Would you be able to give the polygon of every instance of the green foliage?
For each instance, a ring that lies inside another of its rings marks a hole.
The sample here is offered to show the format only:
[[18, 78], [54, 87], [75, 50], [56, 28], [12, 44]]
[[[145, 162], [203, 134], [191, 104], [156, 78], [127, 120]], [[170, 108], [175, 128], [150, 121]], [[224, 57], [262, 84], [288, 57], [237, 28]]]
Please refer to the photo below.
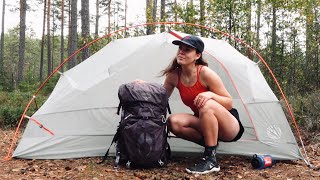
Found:
[[[29, 102], [33, 95], [29, 92], [24, 92], [16, 91], [10, 92], [0, 91], [0, 105], [1, 103], [0, 110], [0, 128], [12, 128], [17, 126], [21, 117], [22, 114], [28, 102]], [[40, 107], [43, 103], [46, 100], [47, 96], [40, 95], [36, 97], [37, 106], [36, 107], [35, 102], [32, 103], [26, 115], [31, 116], [37, 109], [37, 107]]]
[[0, 127], [7, 128], [13, 128], [17, 126], [19, 122], [19, 121], [24, 109], [21, 107], [15, 107], [17, 108], [5, 106], [0, 108]]
[[52, 92], [58, 81], [60, 76], [56, 74], [54, 75], [53, 75], [45, 85], [40, 92], [40, 94], [46, 96], [50, 95], [51, 91]]
[[[290, 96], [288, 100], [293, 111], [296, 120], [299, 126], [299, 127], [311, 132], [319, 132], [320, 130], [320, 90], [315, 91], [315, 92], [308, 94], [304, 96], [298, 95], [294, 96]], [[290, 122], [291, 118], [290, 115], [287, 109], [287, 108], [284, 107], [286, 114], [286, 115]]]

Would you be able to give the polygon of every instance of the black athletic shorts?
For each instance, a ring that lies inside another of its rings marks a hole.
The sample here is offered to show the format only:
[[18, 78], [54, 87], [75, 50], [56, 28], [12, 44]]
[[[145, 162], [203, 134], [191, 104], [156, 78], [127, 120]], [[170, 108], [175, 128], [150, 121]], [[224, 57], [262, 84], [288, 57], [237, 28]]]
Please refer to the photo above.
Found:
[[237, 119], [240, 127], [239, 131], [237, 135], [233, 140], [229, 141], [223, 141], [226, 142], [233, 142], [239, 140], [242, 136], [244, 132], [244, 128], [240, 120], [238, 112], [235, 108], [232, 108], [229, 112]]
[[[235, 108], [232, 108], [229, 112], [236, 118], [239, 124], [240, 128], [238, 133], [236, 137], [233, 139], [229, 141], [223, 141], [224, 142], [233, 142], [239, 140], [242, 136], [244, 132], [244, 128], [240, 120], [238, 112]], [[204, 138], [203, 136], [197, 144], [202, 145], [200, 146], [205, 146], [205, 143]], [[222, 141], [223, 140], [218, 139], [218, 141]]]

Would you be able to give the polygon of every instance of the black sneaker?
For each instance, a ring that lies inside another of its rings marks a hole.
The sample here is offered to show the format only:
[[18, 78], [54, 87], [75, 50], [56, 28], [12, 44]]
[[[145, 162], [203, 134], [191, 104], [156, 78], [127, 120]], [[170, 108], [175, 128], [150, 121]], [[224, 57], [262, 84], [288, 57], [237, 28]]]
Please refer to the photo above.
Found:
[[220, 171], [220, 167], [215, 158], [211, 159], [213, 158], [204, 157], [206, 158], [202, 158], [200, 163], [188, 168], [186, 168], [186, 170], [188, 173], [199, 174], [205, 174], [213, 172], [217, 172]]

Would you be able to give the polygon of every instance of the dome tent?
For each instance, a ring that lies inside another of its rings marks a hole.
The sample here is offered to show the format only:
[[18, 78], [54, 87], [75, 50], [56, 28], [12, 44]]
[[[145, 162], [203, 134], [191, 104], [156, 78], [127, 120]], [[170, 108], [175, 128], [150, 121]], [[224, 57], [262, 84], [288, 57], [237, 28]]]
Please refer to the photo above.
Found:
[[[99, 51], [77, 66], [63, 73], [49, 98], [31, 118], [35, 120], [55, 134], [53, 135], [42, 129], [33, 121], [29, 121], [20, 142], [14, 152], [12, 157], [34, 159], [59, 159], [98, 156], [103, 156], [113, 137], [120, 119], [116, 112], [119, 101], [117, 94], [119, 85], [138, 79], [143, 79], [149, 82], [163, 83], [164, 77], [159, 77], [160, 72], [170, 63], [179, 48], [170, 42], [178, 38], [173, 34], [186, 35], [178, 32], [172, 33], [165, 32], [158, 34], [114, 40]], [[201, 37], [205, 44], [205, 50], [203, 56], [208, 62], [210, 67], [221, 77], [227, 89], [233, 97], [234, 107], [238, 109], [241, 121], [245, 128], [244, 134], [238, 142], [225, 143], [221, 142], [217, 153], [251, 156], [255, 154], [269, 154], [278, 159], [303, 159], [300, 151], [278, 99], [274, 94], [263, 76], [257, 64], [241, 54], [225, 41]], [[177, 138], [170, 138], [169, 142], [173, 152], [201, 152], [203, 148], [193, 143]], [[191, 112], [180, 100], [179, 93], [175, 90], [170, 98], [169, 102], [173, 113], [182, 112]]]

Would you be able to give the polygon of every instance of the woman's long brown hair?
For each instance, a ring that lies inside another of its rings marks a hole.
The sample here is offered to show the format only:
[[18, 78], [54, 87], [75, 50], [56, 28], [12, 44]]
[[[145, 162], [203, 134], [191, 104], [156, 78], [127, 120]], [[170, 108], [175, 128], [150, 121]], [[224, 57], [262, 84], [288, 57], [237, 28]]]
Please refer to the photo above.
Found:
[[[180, 66], [177, 62], [177, 58], [175, 57], [172, 61], [170, 65], [168, 67], [161, 71], [161, 76], [167, 75], [169, 73], [173, 72], [175, 69], [180, 68], [181, 68], [181, 64]], [[208, 65], [207, 61], [202, 58], [202, 53], [200, 57], [200, 58], [196, 60], [195, 64], [197, 65], [201, 65], [208, 66]]]

